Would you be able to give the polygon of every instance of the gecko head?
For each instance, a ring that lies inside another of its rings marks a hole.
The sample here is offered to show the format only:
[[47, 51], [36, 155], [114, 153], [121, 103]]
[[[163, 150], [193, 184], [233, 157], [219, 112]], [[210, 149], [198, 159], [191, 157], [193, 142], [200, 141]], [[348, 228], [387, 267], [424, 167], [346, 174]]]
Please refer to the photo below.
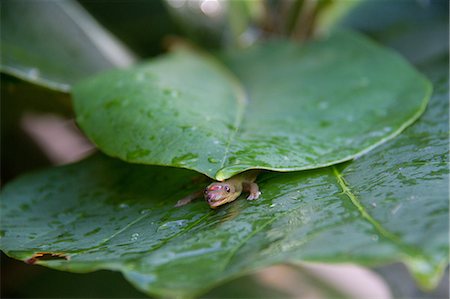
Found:
[[205, 199], [211, 208], [215, 209], [219, 206], [232, 201], [235, 200], [238, 195], [233, 185], [225, 182], [215, 182], [206, 187], [204, 194]]

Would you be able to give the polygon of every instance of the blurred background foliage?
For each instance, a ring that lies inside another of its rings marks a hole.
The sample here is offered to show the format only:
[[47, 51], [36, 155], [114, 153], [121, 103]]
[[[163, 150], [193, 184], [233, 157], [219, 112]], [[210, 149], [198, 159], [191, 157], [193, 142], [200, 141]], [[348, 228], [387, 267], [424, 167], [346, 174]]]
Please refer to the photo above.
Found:
[[[398, 51], [417, 67], [426, 68], [429, 64], [438, 63], [448, 69], [448, 0], [399, 0], [395, 1], [345, 0], [288, 0], [282, 1], [270, 0], [260, 1], [172, 0], [134, 1], [78, 0], [79, 4], [103, 26], [126, 45], [140, 59], [147, 59], [163, 53], [175, 42], [188, 42], [209, 50], [214, 50], [225, 47], [245, 47], [260, 39], [276, 36], [287, 36], [302, 41], [316, 35], [324, 34], [336, 26], [347, 26], [363, 32], [381, 43]], [[1, 76], [1, 186], [23, 173], [51, 165], [63, 164], [80, 159], [93, 150], [89, 142], [82, 137], [73, 121], [73, 113], [70, 102], [70, 96], [63, 90], [56, 90], [33, 84], [5, 71]], [[1, 254], [1, 296], [21, 298], [49, 297], [136, 298], [146, 297], [128, 284], [118, 273], [103, 271], [83, 275], [61, 272], [38, 266], [31, 266], [8, 258]], [[312, 296], [319, 298], [345, 298], [348, 294], [324, 281], [317, 283], [318, 278], [303, 268], [285, 267], [279, 273], [290, 274], [292, 288], [263, 279], [271, 272], [256, 273], [230, 282], [213, 290], [204, 296], [210, 298], [270, 298]], [[394, 264], [374, 269], [388, 283], [392, 296], [398, 298], [448, 298], [448, 269], [440, 285], [432, 293], [425, 293], [417, 288], [402, 264]], [[6, 10], [2, 9], [2, 42], [8, 30], [3, 24]], [[316, 288], [311, 290], [306, 287], [312, 279]]]

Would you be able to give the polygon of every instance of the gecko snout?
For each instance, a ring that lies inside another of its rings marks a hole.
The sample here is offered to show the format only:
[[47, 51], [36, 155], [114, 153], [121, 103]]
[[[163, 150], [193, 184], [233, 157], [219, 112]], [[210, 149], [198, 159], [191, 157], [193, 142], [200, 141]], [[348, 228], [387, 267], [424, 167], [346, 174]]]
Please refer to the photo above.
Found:
[[212, 193], [206, 193], [205, 196], [205, 198], [209, 204], [210, 203], [213, 202], [217, 200], [217, 198], [216, 194]]

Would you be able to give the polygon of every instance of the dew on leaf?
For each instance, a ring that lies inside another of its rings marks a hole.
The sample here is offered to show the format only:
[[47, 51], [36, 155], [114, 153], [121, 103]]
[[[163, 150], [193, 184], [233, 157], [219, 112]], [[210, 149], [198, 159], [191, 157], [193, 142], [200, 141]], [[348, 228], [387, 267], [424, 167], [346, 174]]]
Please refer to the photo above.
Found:
[[177, 165], [185, 165], [189, 163], [195, 162], [198, 158], [198, 156], [197, 154], [189, 153], [184, 155], [176, 157], [173, 159], [172, 160], [172, 164]]
[[219, 162], [219, 160], [212, 157], [208, 157], [208, 161], [211, 163], [215, 164]]
[[172, 229], [176, 229], [176, 230], [185, 225], [188, 221], [186, 220], [177, 220], [173, 221], [167, 222], [163, 224], [158, 227], [158, 230]]
[[128, 152], [127, 155], [127, 159], [129, 159], [131, 160], [139, 158], [144, 157], [150, 154], [150, 151], [146, 149], [140, 149], [142, 148], [138, 149], [137, 149], [131, 152]]
[[133, 233], [131, 236], [131, 241], [135, 241], [138, 240], [139, 236], [139, 233]]
[[129, 205], [125, 203], [121, 203], [120, 205], [119, 203], [119, 207], [120, 209], [124, 209], [129, 207]]
[[391, 212], [392, 215], [395, 215], [401, 207], [402, 205], [401, 203], [399, 204], [392, 209]]

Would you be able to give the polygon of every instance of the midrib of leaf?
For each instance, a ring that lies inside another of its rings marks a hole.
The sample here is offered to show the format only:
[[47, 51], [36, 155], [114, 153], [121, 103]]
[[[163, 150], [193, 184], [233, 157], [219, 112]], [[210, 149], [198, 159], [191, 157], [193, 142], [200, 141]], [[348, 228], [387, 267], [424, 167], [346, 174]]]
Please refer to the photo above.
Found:
[[238, 109], [234, 124], [234, 130], [230, 133], [226, 146], [223, 159], [222, 159], [220, 168], [215, 175], [216, 179], [220, 180], [222, 179], [221, 174], [221, 170], [223, 169], [226, 162], [228, 158], [229, 153], [232, 142], [238, 132], [243, 119], [244, 118], [246, 102], [246, 97], [244, 92], [242, 91], [243, 95], [244, 94], [243, 98], [238, 95], [237, 98]]
[[[277, 171], [297, 171], [313, 169], [332, 166], [354, 159], [366, 154], [375, 148], [396, 137], [408, 127], [412, 125], [425, 111], [429, 101], [433, 92], [433, 86], [424, 75], [420, 75], [423, 80], [425, 91], [420, 107], [402, 124], [395, 130], [388, 135], [384, 136], [377, 141], [355, 153], [334, 161], [328, 163], [316, 164], [304, 167], [288, 167], [283, 169], [270, 167], [245, 167], [245, 170], [254, 169], [263, 169]], [[228, 173], [224, 172], [225, 166], [230, 150], [231, 145], [240, 129], [240, 127], [245, 116], [246, 108], [249, 101], [245, 86], [240, 80], [227, 66], [223, 64], [217, 59], [207, 54], [203, 55], [228, 78], [236, 94], [237, 108], [237, 114], [235, 120], [234, 129], [230, 134], [226, 146], [223, 158], [219, 169], [214, 176], [216, 180], [222, 181], [230, 177]]]
[[231, 85], [236, 96], [237, 111], [235, 119], [233, 126], [233, 129], [230, 133], [226, 143], [224, 155], [221, 162], [219, 170], [214, 175], [216, 179], [220, 181], [225, 179], [222, 173], [222, 170], [224, 167], [229, 155], [231, 145], [235, 137], [239, 130], [245, 115], [245, 109], [248, 103], [248, 94], [245, 89], [244, 85], [240, 82], [239, 78], [229, 69], [219, 61], [215, 58], [207, 54], [203, 54], [209, 61], [213, 65], [220, 70], [229, 81]]
[[342, 193], [346, 195], [357, 209], [360, 213], [363, 218], [367, 221], [379, 232], [381, 236], [392, 242], [400, 248], [404, 250], [404, 252], [414, 258], [422, 260], [427, 260], [417, 249], [410, 246], [401, 242], [401, 240], [394, 234], [390, 232], [386, 229], [367, 212], [367, 211], [356, 196], [349, 187], [343, 176], [335, 166], [333, 166], [332, 169], [338, 183], [342, 190]]

